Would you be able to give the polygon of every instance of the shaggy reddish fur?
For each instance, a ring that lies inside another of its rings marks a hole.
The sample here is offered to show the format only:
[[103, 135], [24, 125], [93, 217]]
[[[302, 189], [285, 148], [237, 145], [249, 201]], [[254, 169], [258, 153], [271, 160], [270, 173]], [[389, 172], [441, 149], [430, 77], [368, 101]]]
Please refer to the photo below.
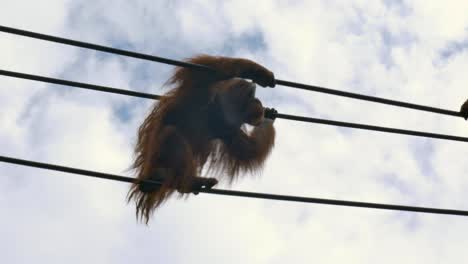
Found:
[[[248, 82], [238, 78], [227, 79], [219, 76], [234, 76], [251, 79], [262, 86], [274, 86], [274, 77], [272, 72], [250, 60], [202, 55], [188, 60], [189, 62], [208, 66], [218, 70], [221, 74], [216, 76], [212, 74], [186, 68], [177, 68], [174, 74], [167, 82], [175, 87], [163, 96], [155, 105], [140, 127], [138, 133], [138, 139], [135, 149], [136, 156], [133, 166], [137, 175], [137, 181], [131, 187], [127, 201], [135, 200], [137, 218], [144, 219], [147, 223], [152, 212], [173, 194], [177, 190], [181, 195], [199, 190], [203, 186], [210, 189], [217, 181], [211, 178], [200, 178], [199, 173], [210, 156], [210, 169], [219, 172], [225, 172], [231, 181], [242, 172], [254, 172], [261, 169], [274, 144], [275, 132], [271, 120], [263, 120], [263, 106], [259, 100], [248, 96]], [[233, 125], [224, 119], [223, 109], [227, 107], [216, 99], [220, 93], [228, 93], [229, 102], [235, 109], [233, 116], [243, 118], [239, 124]], [[149, 179], [162, 181], [162, 186], [146, 186], [140, 181]], [[251, 134], [246, 132], [243, 123], [256, 124]]]

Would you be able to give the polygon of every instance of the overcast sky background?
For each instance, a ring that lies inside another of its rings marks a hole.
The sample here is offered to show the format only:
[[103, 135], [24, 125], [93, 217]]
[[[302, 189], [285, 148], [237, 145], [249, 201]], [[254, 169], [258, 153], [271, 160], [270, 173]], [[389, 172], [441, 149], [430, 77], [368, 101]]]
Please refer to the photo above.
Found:
[[[177, 59], [182, 59], [201, 53], [250, 58], [272, 69], [277, 78], [449, 109], [457, 110], [468, 96], [468, 1], [382, 0], [328, 1], [62, 1], [1, 0], [0, 24], [60, 36]], [[461, 263], [468, 255], [468, 218], [407, 213], [228, 197], [201, 194], [185, 200], [171, 200], [156, 212], [148, 227], [136, 221], [134, 205], [124, 203], [129, 184], [0, 164], [0, 263], [250, 263]], [[277, 144], [260, 177], [248, 175], [231, 186], [220, 184], [219, 188], [327, 198], [462, 209], [468, 210], [468, 146], [461, 143], [277, 120]], [[105, 172], [132, 175], [126, 171], [131, 162], [137, 127], [151, 106], [152, 101], [21, 80], [0, 76], [0, 155], [10, 156]], [[154, 93], [163, 93], [162, 85], [170, 75], [172, 67], [0, 33], [0, 68], [17, 71]], [[265, 105], [284, 113], [466, 136], [468, 125], [464, 120], [308, 92], [278, 86], [273, 89], [258, 89], [259, 95]]]

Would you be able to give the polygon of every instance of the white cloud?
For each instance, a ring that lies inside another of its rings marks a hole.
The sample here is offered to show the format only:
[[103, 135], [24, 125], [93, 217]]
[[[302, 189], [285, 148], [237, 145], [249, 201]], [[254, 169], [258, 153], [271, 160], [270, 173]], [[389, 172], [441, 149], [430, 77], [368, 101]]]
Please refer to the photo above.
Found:
[[[453, 263], [465, 257], [467, 220], [459, 217], [437, 216], [214, 196], [202, 194], [185, 200], [172, 200], [156, 213], [148, 228], [135, 222], [133, 205], [125, 205], [126, 184], [23, 168], [0, 164], [0, 209], [5, 214], [0, 219], [0, 246], [6, 250], [1, 263], [48, 263], [77, 262], [122, 263], [156, 261], [162, 263], [307, 263], [311, 262], [386, 263]], [[85, 1], [36, 3], [21, 1], [4, 3], [0, 13], [0, 24], [134, 50], [177, 59], [188, 57], [198, 52], [220, 54], [227, 53], [233, 39], [239, 40], [239, 48], [232, 46], [234, 56], [245, 56], [269, 66], [279, 78], [456, 110], [468, 95], [466, 91], [468, 51], [464, 48], [446, 59], [441, 54], [451, 43], [466, 41], [468, 18], [460, 1], [446, 1], [442, 4], [424, 1], [334, 1], [322, 2], [294, 1], [240, 1], [209, 3], [201, 1], [181, 2], [155, 2], [141, 0], [129, 2]], [[466, 150], [463, 143], [424, 139], [277, 120], [278, 141], [261, 177], [246, 177], [233, 185], [233, 189], [319, 197], [466, 209]], [[130, 165], [136, 130], [152, 101], [109, 95], [0, 77], [0, 136], [1, 154], [120, 174]], [[0, 33], [0, 68], [156, 93], [171, 71], [169, 67]], [[324, 117], [333, 119], [461, 135], [467, 132], [466, 122], [457, 119], [301, 91], [283, 87], [258, 91], [264, 103], [286, 113]], [[241, 37], [251, 34], [264, 42], [261, 48], [249, 49]]]

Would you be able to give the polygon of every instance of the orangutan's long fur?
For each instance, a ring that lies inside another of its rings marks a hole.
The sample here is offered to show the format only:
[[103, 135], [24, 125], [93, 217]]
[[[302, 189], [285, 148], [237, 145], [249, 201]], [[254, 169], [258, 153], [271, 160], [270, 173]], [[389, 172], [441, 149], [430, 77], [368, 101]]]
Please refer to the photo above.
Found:
[[[275, 132], [271, 120], [263, 119], [263, 107], [259, 100], [251, 96], [251, 84], [244, 80], [237, 78], [228, 79], [219, 76], [234, 76], [251, 79], [262, 86], [274, 86], [274, 77], [272, 72], [249, 60], [201, 55], [187, 61], [208, 66], [220, 71], [221, 75], [216, 75], [187, 68], [177, 68], [174, 74], [167, 82], [175, 87], [163, 96], [140, 126], [135, 151], [136, 156], [133, 166], [137, 175], [137, 182], [131, 186], [127, 201], [135, 200], [137, 218], [144, 219], [147, 223], [152, 212], [173, 194], [177, 190], [182, 194], [196, 191], [202, 186], [209, 188], [218, 182], [214, 179], [198, 177], [201, 170], [210, 155], [210, 169], [224, 172], [232, 179], [244, 172], [254, 172], [261, 169], [274, 144]], [[147, 179], [163, 181], [161, 186], [145, 186], [141, 181]], [[250, 134], [245, 131], [243, 123], [248, 123], [256, 125]], [[241, 121], [234, 125], [226, 120], [226, 116]], [[228, 101], [221, 103], [220, 99], [224, 94]]]

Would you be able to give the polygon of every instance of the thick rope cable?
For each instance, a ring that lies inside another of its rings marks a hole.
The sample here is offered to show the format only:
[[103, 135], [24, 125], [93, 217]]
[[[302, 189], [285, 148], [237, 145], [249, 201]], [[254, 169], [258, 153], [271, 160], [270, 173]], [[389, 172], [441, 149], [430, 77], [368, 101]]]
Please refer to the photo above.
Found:
[[[57, 43], [109, 53], [124, 56], [140, 59], [183, 67], [190, 67], [190, 68], [220, 74], [216, 70], [203, 65], [196, 64], [159, 57], [151, 55], [125, 50], [75, 40], [49, 35], [13, 28], [0, 25], [0, 31], [3, 32]], [[461, 113], [457, 111], [449, 110], [433, 107], [400, 101], [371, 96], [348, 92], [317, 86], [304, 84], [276, 79], [276, 84], [289, 87], [311, 91], [345, 97], [400, 107], [451, 116], [462, 117]]]
[[16, 78], [37, 81], [47, 83], [56, 84], [65, 86], [69, 86], [78, 88], [92, 90], [102, 92], [117, 94], [135, 97], [142, 98], [150, 99], [159, 100], [161, 96], [152, 94], [123, 89], [114, 88], [106, 86], [97, 85], [85, 83], [53, 78], [42, 76], [23, 73], [13, 71], [9, 71], [0, 69], [0, 75]]
[[[449, 135], [417, 131], [393, 128], [353, 123], [308, 117], [307, 117], [278, 113], [274, 113], [272, 117], [277, 118], [296, 121], [328, 125], [351, 128], [389, 133], [423, 137], [455, 141], [464, 142], [468, 142], [468, 138], [464, 137]], [[0, 69], [0, 75], [23, 79], [38, 81], [48, 83], [63, 85], [109, 93], [118, 94], [156, 100], [162, 96], [146, 93], [144, 93], [121, 89], [104, 86], [96, 85], [53, 78], [16, 72], [3, 70]]]
[[[468, 211], [461, 210], [423, 207], [409, 206], [405, 205], [387, 204], [364, 202], [328, 199], [274, 194], [238, 191], [218, 189], [203, 189], [199, 191], [203, 193], [232, 196], [263, 199], [284, 201], [310, 203], [331, 205], [338, 206], [356, 207], [374, 209], [392, 210], [401, 211], [436, 214], [463, 216], [468, 216]], [[25, 166], [62, 172], [110, 180], [131, 183], [133, 183], [137, 180], [134, 178], [111, 174], [63, 166], [15, 158], [4, 156], [0, 156], [0, 161], [2, 162]], [[155, 184], [161, 184], [161, 182], [145, 180], [144, 183]]]

